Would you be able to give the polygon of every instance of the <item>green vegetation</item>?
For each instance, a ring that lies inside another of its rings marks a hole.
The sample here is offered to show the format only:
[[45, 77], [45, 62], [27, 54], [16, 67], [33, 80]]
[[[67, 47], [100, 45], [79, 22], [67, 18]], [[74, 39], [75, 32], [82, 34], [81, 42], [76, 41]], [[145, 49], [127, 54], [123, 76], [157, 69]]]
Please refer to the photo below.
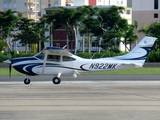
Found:
[[160, 68], [136, 68], [132, 69], [128, 69], [116, 70], [107, 71], [93, 72], [89, 72], [84, 74], [95, 74], [99, 75], [106, 74], [114, 74], [112, 75], [117, 74], [160, 74]]
[[[0, 76], [5, 76], [9, 75], [9, 68], [0, 68]], [[12, 69], [11, 75], [24, 75], [20, 73], [13, 68]]]
[[[129, 69], [117, 70], [105, 71], [95, 72], [91, 72], [81, 73], [84, 74], [92, 74], [97, 75], [112, 74], [110, 75], [119, 74], [160, 74], [160, 68], [136, 68], [134, 69]], [[9, 69], [7, 68], [0, 68], [0, 76], [8, 76], [9, 74]], [[18, 72], [13, 68], [12, 70], [12, 74], [10, 75], [24, 75]]]
[[[52, 23], [53, 25], [53, 31], [58, 28], [65, 26], [67, 33], [69, 37], [70, 38], [75, 40], [75, 48], [74, 52], [76, 55], [77, 49], [77, 44], [78, 40], [77, 33], [77, 28], [78, 28], [80, 35], [83, 36], [85, 42], [85, 46], [88, 46], [88, 50], [89, 54], [91, 52], [92, 42], [97, 42], [102, 41], [101, 47], [110, 51], [118, 51], [119, 47], [119, 43], [121, 42], [122, 38], [124, 38], [124, 44], [130, 44], [134, 42], [137, 38], [136, 33], [134, 32], [137, 26], [133, 25], [129, 25], [126, 19], [122, 18], [121, 15], [124, 11], [125, 13], [125, 8], [121, 7], [113, 6], [109, 8], [101, 8], [89, 6], [81, 6], [74, 9], [63, 8], [53, 9], [52, 8], [52, 12], [51, 12], [45, 16], [48, 24]], [[47, 10], [51, 10], [50, 8]], [[70, 44], [66, 45], [69, 46], [69, 45]]]
[[[25, 44], [26, 45], [28, 44], [29, 45], [29, 49], [31, 49], [31, 44], [35, 44], [39, 45], [39, 51], [42, 49], [44, 48], [44, 42], [51, 37], [49, 36], [45, 36], [45, 31], [49, 31], [48, 30], [45, 26], [45, 18], [40, 18], [40, 20], [36, 22], [32, 19], [28, 19], [28, 18], [22, 16], [22, 13], [15, 11], [13, 11], [9, 9], [9, 10], [4, 11], [0, 11], [0, 41], [3, 41], [9, 45], [6, 47], [9, 47], [9, 50], [14, 51], [11, 47], [11, 42], [10, 44], [9, 40], [12, 36], [13, 40], [13, 42], [16, 41], [20, 41], [20, 42]], [[2, 50], [4, 45], [0, 42], [0, 51]], [[28, 51], [26, 46], [26, 53]], [[34, 49], [34, 52], [38, 51]]]
[[152, 50], [149, 54], [147, 58], [146, 62], [160, 62], [160, 51], [154, 51]]
[[159, 35], [160, 31], [160, 28], [159, 30], [160, 26], [160, 23], [156, 21], [157, 22], [154, 22], [149, 25], [145, 25], [137, 32], [145, 34], [147, 36], [153, 36], [159, 39], [157, 41], [156, 39], [155, 45], [154, 43], [153, 50], [155, 51], [159, 50], [160, 46], [160, 33]]
[[100, 58], [104, 57], [102, 58], [106, 57], [110, 57], [119, 56], [125, 54], [125, 52], [118, 52], [120, 53], [113, 52], [103, 51], [100, 53], [92, 53], [92, 54], [85, 52], [79, 52], [75, 55], [82, 57], [83, 58], [92, 58], [93, 59]]
[[7, 46], [7, 43], [4, 41], [0, 40], [0, 51], [4, 51], [6, 46]]
[[[12, 58], [21, 57], [33, 56], [35, 53], [32, 53], [28, 52], [30, 53], [26, 53], [20, 52], [18, 53], [14, 51], [13, 53], [12, 51]], [[2, 53], [0, 53], [0, 62], [4, 62], [2, 61], [6, 60], [10, 58], [10, 54], [6, 52]]]

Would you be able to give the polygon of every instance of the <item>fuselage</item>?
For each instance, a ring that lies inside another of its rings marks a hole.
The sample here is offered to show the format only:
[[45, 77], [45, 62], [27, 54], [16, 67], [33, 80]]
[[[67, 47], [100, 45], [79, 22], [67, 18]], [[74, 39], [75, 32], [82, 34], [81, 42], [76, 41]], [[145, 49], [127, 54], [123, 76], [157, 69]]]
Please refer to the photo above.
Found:
[[[69, 73], [73, 73], [75, 70], [79, 72], [97, 71], [110, 70], [120, 69], [134, 67], [131, 65], [127, 65], [127, 61], [125, 61], [126, 65], [122, 64], [125, 62], [122, 60], [110, 59], [106, 60], [108, 59], [84, 59], [74, 55], [73, 55], [69, 57], [73, 59], [68, 61], [65, 60], [65, 62], [61, 57], [61, 60], [59, 61], [49, 61], [44, 59], [40, 59], [35, 56], [31, 57], [17, 58], [11, 60], [12, 66], [18, 71], [25, 74], [30, 75], [54, 75], [60, 73], [66, 74]], [[128, 60], [128, 64], [131, 64], [130, 60], [129, 62]]]

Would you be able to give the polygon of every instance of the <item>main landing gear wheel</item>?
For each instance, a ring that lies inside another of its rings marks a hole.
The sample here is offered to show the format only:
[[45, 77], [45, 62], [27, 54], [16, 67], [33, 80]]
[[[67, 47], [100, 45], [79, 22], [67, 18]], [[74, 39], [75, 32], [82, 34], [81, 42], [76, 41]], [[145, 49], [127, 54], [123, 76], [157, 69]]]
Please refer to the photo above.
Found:
[[24, 83], [27, 84], [25, 85], [30, 84], [30, 79], [26, 78], [24, 81]]
[[60, 78], [56, 77], [54, 77], [52, 81], [54, 84], [60, 84], [61, 80]]

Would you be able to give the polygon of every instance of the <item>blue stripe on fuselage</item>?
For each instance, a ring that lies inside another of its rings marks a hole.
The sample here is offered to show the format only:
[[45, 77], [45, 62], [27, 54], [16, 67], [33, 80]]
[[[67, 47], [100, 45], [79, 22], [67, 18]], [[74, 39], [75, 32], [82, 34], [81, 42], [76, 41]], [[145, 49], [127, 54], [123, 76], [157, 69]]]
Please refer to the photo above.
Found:
[[[43, 68], [41, 67], [43, 67], [43, 63], [28, 63], [26, 64], [22, 64], [13, 66], [15, 69], [21, 73], [28, 75], [35, 76], [33, 75], [37, 75], [37, 73], [35, 73], [31, 70], [35, 67]], [[54, 64], [46, 63], [46, 66], [49, 67], [49, 66], [52, 67], [59, 65], [60, 64]]]
[[36, 58], [32, 57], [24, 57], [20, 58], [15, 58], [11, 59], [12, 64], [19, 62], [25, 61], [36, 60], [38, 60]]
[[118, 58], [118, 60], [145, 60], [147, 57], [152, 48], [153, 47], [140, 47], [145, 50], [146, 50], [147, 53], [144, 55], [140, 57], [134, 58], [125, 58], [121, 57], [123, 58]]
[[[13, 66], [16, 70], [24, 74], [29, 75], [38, 75], [31, 70], [36, 66], [41, 66], [42, 68], [43, 64], [44, 63], [31, 63], [29, 64], [24, 64]], [[26, 71], [24, 69], [25, 67]]]

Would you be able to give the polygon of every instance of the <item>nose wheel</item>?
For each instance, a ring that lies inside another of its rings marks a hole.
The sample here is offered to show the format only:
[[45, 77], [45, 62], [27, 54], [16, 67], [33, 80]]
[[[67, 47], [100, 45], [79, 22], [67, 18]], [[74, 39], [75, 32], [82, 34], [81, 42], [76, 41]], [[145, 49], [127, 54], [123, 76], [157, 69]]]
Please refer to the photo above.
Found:
[[61, 83], [61, 79], [58, 77], [54, 77], [52, 81], [54, 84], [60, 84]]
[[25, 80], [24, 78], [24, 84], [28, 85], [29, 83], [30, 85], [30, 79], [26, 78]]

